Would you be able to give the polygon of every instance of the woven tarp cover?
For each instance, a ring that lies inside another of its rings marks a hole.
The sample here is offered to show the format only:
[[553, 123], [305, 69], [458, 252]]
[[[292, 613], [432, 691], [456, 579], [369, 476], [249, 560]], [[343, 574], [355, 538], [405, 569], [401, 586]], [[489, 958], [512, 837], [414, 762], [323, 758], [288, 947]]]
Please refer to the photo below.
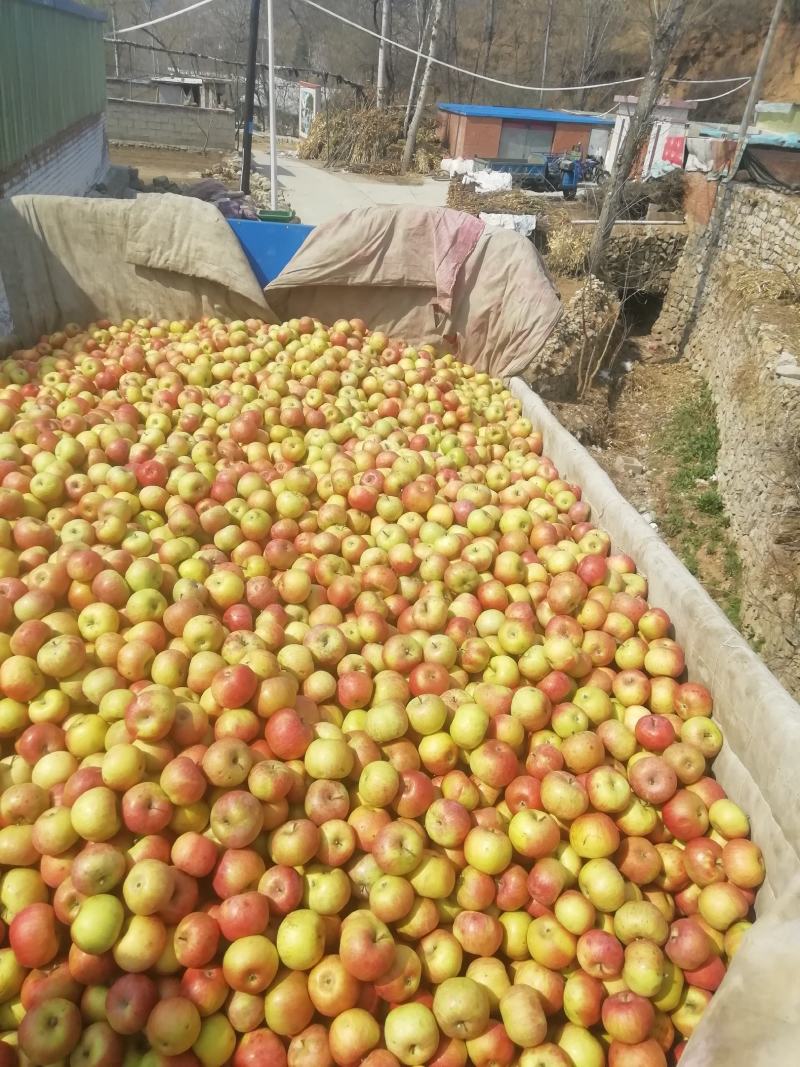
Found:
[[327, 322], [359, 316], [376, 329], [420, 343], [450, 338], [464, 362], [503, 378], [523, 371], [541, 348], [562, 311], [559, 298], [539, 255], [529, 241], [513, 232], [487, 231], [477, 218], [448, 208], [372, 207], [348, 212], [316, 228], [278, 277], [266, 289], [267, 300], [281, 318], [310, 314]]
[[767, 879], [757, 898], [758, 922], [750, 929], [681, 1060], [681, 1067], [792, 1067], [800, 1062], [800, 996], [796, 988], [800, 959], [800, 777], [797, 755], [800, 750], [800, 708], [656, 533], [627, 502], [584, 448], [560, 425], [541, 400], [518, 378], [511, 385], [535, 427], [543, 433], [545, 452], [557, 466], [561, 475], [579, 483], [592, 508], [593, 520], [610, 534], [615, 548], [631, 555], [648, 580], [650, 601], [670, 613], [678, 639], [684, 647], [691, 677], [709, 686], [714, 694], [715, 716], [725, 734], [725, 743], [713, 770], [730, 796], [750, 814], [753, 838], [764, 851]]
[[0, 202], [0, 268], [16, 339], [26, 345], [72, 321], [84, 325], [101, 316], [119, 321], [128, 317], [198, 318], [202, 315], [272, 318], [260, 288], [230, 226], [214, 206], [189, 197], [155, 193], [130, 200], [44, 196], [18, 196]]

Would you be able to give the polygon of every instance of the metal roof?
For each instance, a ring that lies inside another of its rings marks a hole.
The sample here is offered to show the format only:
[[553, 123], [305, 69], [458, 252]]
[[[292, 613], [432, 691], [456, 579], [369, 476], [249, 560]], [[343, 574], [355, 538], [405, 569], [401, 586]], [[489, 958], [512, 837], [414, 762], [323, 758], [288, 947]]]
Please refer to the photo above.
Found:
[[499, 118], [512, 120], [545, 122], [597, 127], [612, 127], [616, 124], [613, 118], [585, 113], [579, 113], [539, 108], [522, 108], [467, 104], [439, 103], [438, 107], [441, 111], [471, 117]]
[[203, 85], [204, 78], [192, 75], [179, 75], [171, 76], [163, 75], [161, 76], [155, 76], [150, 79], [153, 83], [176, 84]]
[[105, 12], [89, 7], [74, 0], [22, 0], [26, 3], [44, 7], [49, 7], [64, 13], [95, 21], [102, 22], [108, 20]]
[[[800, 133], [771, 131], [755, 127], [750, 127], [747, 137], [747, 143], [759, 147], [785, 148], [795, 150], [800, 149]], [[699, 135], [705, 137], [720, 139], [735, 140], [738, 132], [738, 127], [732, 124], [718, 124], [714, 126], [702, 125], [698, 127]]]

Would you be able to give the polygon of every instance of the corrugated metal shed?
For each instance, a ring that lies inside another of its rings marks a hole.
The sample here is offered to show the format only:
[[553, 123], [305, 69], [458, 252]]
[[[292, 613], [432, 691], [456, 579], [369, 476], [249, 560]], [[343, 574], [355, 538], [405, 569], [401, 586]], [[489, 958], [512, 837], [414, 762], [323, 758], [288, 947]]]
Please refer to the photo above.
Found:
[[30, 153], [78, 122], [102, 113], [105, 106], [105, 76], [102, 34], [104, 15], [70, 0], [0, 0], [0, 171], [5, 171], [24, 161]]
[[438, 108], [444, 112], [469, 117], [502, 119], [520, 121], [531, 121], [547, 123], [570, 124], [584, 126], [612, 128], [616, 121], [612, 118], [584, 113], [576, 113], [564, 111], [538, 108], [522, 108], [464, 104], [438, 103]]

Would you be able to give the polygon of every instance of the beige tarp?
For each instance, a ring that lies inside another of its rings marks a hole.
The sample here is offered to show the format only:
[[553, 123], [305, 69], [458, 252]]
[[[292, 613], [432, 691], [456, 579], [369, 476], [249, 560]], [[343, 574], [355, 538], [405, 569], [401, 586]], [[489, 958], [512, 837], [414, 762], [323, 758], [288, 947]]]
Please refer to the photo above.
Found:
[[167, 194], [142, 196], [132, 201], [22, 195], [0, 203], [0, 268], [16, 337], [25, 345], [69, 322], [86, 323], [98, 317], [198, 317], [203, 314], [274, 319], [311, 314], [329, 323], [342, 316], [363, 318], [373, 327], [423, 343], [449, 340], [465, 360], [502, 378], [521, 371], [544, 343], [560, 313], [559, 298], [533, 245], [516, 234], [489, 230], [475, 217], [448, 209], [382, 207], [349, 212], [316, 229], [264, 295], [231, 228], [215, 207], [192, 198]]
[[189, 197], [168, 194], [142, 196], [135, 200], [121, 200], [51, 196], [22, 196], [0, 201], [0, 268], [16, 336], [26, 345], [69, 322], [87, 323], [100, 316], [115, 319], [149, 316], [198, 319], [202, 314], [273, 319], [248, 262], [228, 223], [214, 206]]
[[374, 207], [348, 212], [316, 228], [276, 280], [266, 288], [267, 300], [281, 318], [309, 314], [329, 322], [341, 317], [361, 317], [376, 329], [422, 343], [446, 337], [456, 339], [461, 359], [501, 378], [521, 372], [543, 345], [560, 314], [560, 301], [539, 255], [529, 241], [513, 233], [487, 229], [473, 216], [447, 209], [416, 207]]
[[800, 708], [656, 533], [627, 502], [584, 448], [560, 425], [541, 400], [518, 378], [511, 384], [533, 424], [544, 433], [545, 451], [564, 477], [578, 481], [592, 507], [593, 520], [610, 534], [616, 548], [630, 554], [648, 579], [650, 601], [668, 611], [687, 656], [691, 676], [713, 689], [716, 717], [725, 735], [725, 744], [713, 768], [724, 788], [750, 815], [753, 839], [763, 848], [768, 876], [757, 900], [759, 919], [744, 941], [680, 1063], [682, 1067], [794, 1067], [800, 1063], [800, 992], [797, 983], [800, 961]]

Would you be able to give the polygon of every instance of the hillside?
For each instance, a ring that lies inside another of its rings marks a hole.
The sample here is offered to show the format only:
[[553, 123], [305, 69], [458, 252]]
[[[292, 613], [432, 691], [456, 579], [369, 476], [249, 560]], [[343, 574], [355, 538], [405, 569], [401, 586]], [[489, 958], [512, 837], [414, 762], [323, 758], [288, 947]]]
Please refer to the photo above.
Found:
[[[759, 20], [758, 27], [729, 25], [705, 31], [693, 31], [682, 42], [673, 70], [678, 77], [727, 77], [739, 74], [752, 74], [756, 68], [765, 33], [767, 14]], [[765, 99], [789, 101], [800, 100], [800, 65], [796, 62], [800, 47], [800, 22], [784, 20], [779, 29], [772, 52], [762, 95]], [[704, 105], [699, 115], [706, 118], [713, 117], [723, 121], [737, 121], [741, 116], [746, 96], [744, 91]], [[712, 95], [715, 89], [704, 90], [691, 95]]]
[[[512, 88], [502, 82], [529, 86], [597, 83], [632, 77], [646, 71], [652, 0], [570, 0], [555, 5], [546, 0], [445, 0], [438, 56], [460, 70], [435, 67], [429, 99], [525, 106], [551, 106], [608, 111], [616, 93], [635, 90], [635, 86], [565, 93]], [[729, 77], [754, 73], [774, 0], [689, 0], [683, 33], [671, 73], [686, 78]], [[378, 45], [374, 39], [299, 0], [286, 0], [276, 7], [277, 62], [305, 76], [339, 75], [363, 86], [368, 98], [375, 85]], [[189, 17], [168, 21], [125, 38], [134, 43], [197, 51], [241, 64], [246, 56], [249, 0], [216, 0]], [[773, 99], [800, 99], [800, 68], [795, 59], [800, 47], [800, 0], [785, 0], [785, 15], [773, 53], [763, 95]], [[391, 37], [416, 48], [433, 0], [389, 0], [392, 14]], [[414, 57], [397, 49], [388, 50], [389, 93], [393, 104], [405, 105], [414, 66]], [[366, 27], [377, 28], [381, 0], [326, 0], [332, 11]], [[152, 0], [93, 0], [114, 15], [118, 28], [151, 17]], [[745, 89], [701, 106], [697, 117], [734, 121], [741, 115], [746, 97]], [[670, 96], [712, 97], [728, 87], [720, 86], [670, 86]], [[185, 0], [160, 0], [159, 9], [176, 10]], [[265, 59], [265, 26], [261, 24], [259, 58]], [[123, 65], [129, 58], [123, 46], [121, 53]], [[328, 91], [336, 95], [335, 82]]]

